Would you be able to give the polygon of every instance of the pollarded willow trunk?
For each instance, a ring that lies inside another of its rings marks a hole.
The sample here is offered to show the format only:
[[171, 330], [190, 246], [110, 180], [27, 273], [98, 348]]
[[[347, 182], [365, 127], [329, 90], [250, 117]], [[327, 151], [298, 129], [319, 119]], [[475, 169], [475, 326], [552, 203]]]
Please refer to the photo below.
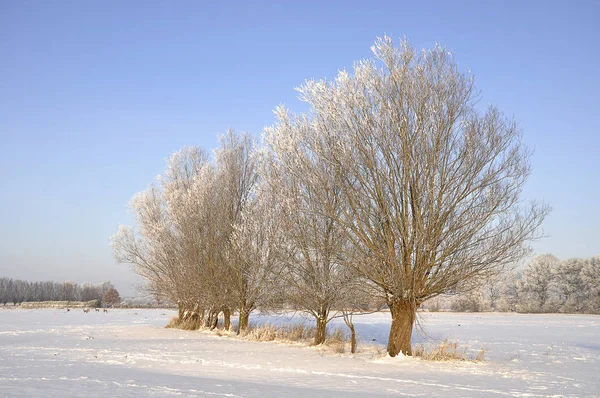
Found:
[[325, 340], [326, 334], [326, 322], [320, 319], [317, 320], [315, 339], [314, 342], [315, 345], [323, 344]]
[[413, 326], [416, 319], [416, 305], [407, 300], [400, 300], [388, 303], [392, 318], [392, 322], [389, 337], [387, 351], [390, 356], [394, 357], [401, 353], [408, 356], [412, 356], [411, 341]]
[[224, 326], [224, 330], [229, 330], [231, 326], [231, 310], [227, 307], [225, 307], [224, 309], [223, 307]]
[[315, 345], [319, 345], [325, 343], [326, 333], [327, 319], [328, 315], [327, 311], [321, 311], [317, 317], [316, 332], [314, 342]]
[[239, 312], [239, 318], [237, 334], [239, 334], [244, 331], [248, 329], [250, 312], [245, 308], [241, 308]]
[[220, 311], [216, 310], [211, 310], [210, 314], [210, 318], [209, 325], [210, 330], [214, 330], [217, 327], [218, 323], [218, 316]]
[[178, 303], [178, 318], [179, 322], [183, 321], [184, 316], [185, 312], [185, 308], [183, 304], [184, 303]]

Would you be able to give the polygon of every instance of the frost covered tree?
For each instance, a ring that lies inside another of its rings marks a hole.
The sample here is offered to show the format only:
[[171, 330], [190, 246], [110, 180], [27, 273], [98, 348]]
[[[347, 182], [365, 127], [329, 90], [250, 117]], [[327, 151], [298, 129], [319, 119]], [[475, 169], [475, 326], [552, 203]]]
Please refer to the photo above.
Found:
[[555, 270], [556, 286], [561, 306], [560, 310], [563, 312], [580, 312], [584, 309], [585, 303], [585, 290], [584, 283], [581, 277], [581, 273], [586, 262], [584, 259], [573, 258], [560, 262]]
[[[336, 174], [331, 165], [312, 151], [304, 142], [316, 131], [297, 127], [283, 108], [278, 108], [276, 112], [280, 121], [275, 127], [265, 130], [265, 166], [263, 172], [281, 210], [281, 231], [289, 245], [290, 254], [287, 267], [282, 276], [285, 288], [281, 292], [289, 305], [314, 317], [316, 325], [314, 345], [322, 344], [325, 340], [327, 324], [336, 316], [342, 316], [341, 310], [350, 310], [353, 304], [351, 291], [355, 291], [357, 273], [347, 267], [353, 250], [342, 226], [331, 214], [339, 215], [344, 205], [334, 191], [336, 187]], [[297, 121], [304, 124], [307, 120]]]
[[499, 301], [500, 301], [506, 288], [505, 278], [508, 276], [504, 273], [505, 274], [493, 275], [485, 279], [485, 283], [483, 286], [483, 295], [488, 304], [491, 311], [495, 311], [498, 310]]
[[452, 55], [440, 47], [418, 53], [405, 41], [395, 48], [392, 39], [386, 37], [377, 41], [372, 48], [376, 59], [357, 62], [352, 73], [342, 70], [333, 82], [309, 81], [299, 88], [301, 99], [311, 107], [308, 115], [294, 115], [284, 109], [276, 111], [279, 121], [272, 135], [286, 143], [291, 136], [296, 147], [328, 168], [330, 176], [324, 179], [321, 170], [301, 169], [313, 194], [314, 210], [325, 222], [340, 227], [360, 258], [369, 261], [353, 262], [355, 270], [376, 285], [390, 308], [392, 320], [388, 346], [388, 355], [411, 354], [411, 337], [417, 309], [425, 301], [438, 295], [472, 287], [471, 280], [496, 272], [520, 259], [529, 252], [527, 242], [537, 237], [536, 232], [548, 211], [548, 206], [522, 203], [521, 192], [530, 172], [529, 153], [523, 144], [518, 126], [493, 106], [481, 112], [476, 106], [476, 94], [473, 76], [460, 71]]
[[584, 285], [585, 291], [587, 298], [587, 311], [594, 313], [600, 313], [600, 254], [587, 260], [583, 266], [580, 275], [582, 281]]
[[550, 254], [543, 254], [535, 257], [530, 261], [523, 273], [523, 287], [525, 291], [530, 297], [530, 301], [524, 304], [531, 305], [533, 311], [543, 312], [553, 310], [548, 306], [552, 291], [556, 271], [560, 261], [554, 256]]
[[166, 170], [151, 187], [135, 196], [131, 205], [138, 229], [121, 227], [111, 242], [117, 261], [132, 264], [136, 272], [147, 280], [149, 289], [179, 305], [179, 322], [186, 322], [186, 327], [197, 328], [203, 323], [212, 328], [216, 327], [219, 312], [224, 312], [225, 327], [229, 327], [230, 314], [239, 304], [232, 287], [235, 277], [236, 263], [240, 258], [232, 243], [233, 232], [242, 214], [255, 181], [254, 160], [251, 154], [254, 143], [250, 135], [228, 131], [221, 139], [221, 145], [215, 152], [214, 162], [210, 159], [204, 151], [196, 147], [187, 147], [177, 152], [169, 159]]
[[229, 268], [231, 272], [232, 289], [237, 305], [239, 315], [238, 328], [238, 333], [242, 332], [247, 329], [251, 312], [257, 308], [270, 308], [277, 299], [280, 291], [281, 276], [289, 258], [289, 251], [286, 246], [285, 237], [280, 233], [282, 220], [280, 214], [279, 207], [275, 200], [275, 195], [262, 183], [248, 202], [234, 226]]
[[84, 301], [98, 300], [99, 302], [103, 300], [102, 299], [104, 293], [101, 285], [94, 285], [90, 283], [83, 283], [81, 286], [81, 300]]
[[79, 286], [74, 282], [66, 281], [61, 285], [60, 290], [60, 294], [61, 300], [70, 301], [76, 301], [80, 300], [81, 294], [80, 295], [81, 290]]
[[119, 262], [131, 264], [135, 272], [146, 280], [152, 288], [162, 293], [171, 301], [178, 304], [180, 319], [184, 316], [200, 318], [199, 310], [206, 300], [206, 291], [201, 284], [204, 280], [203, 275], [210, 260], [209, 250], [212, 234], [209, 214], [214, 207], [215, 200], [210, 192], [214, 179], [214, 172], [205, 152], [195, 147], [186, 147], [172, 155], [168, 162], [166, 172], [152, 185], [146, 190], [135, 195], [130, 204], [137, 228], [120, 226], [118, 232], [111, 240], [115, 257]]
[[2, 303], [5, 307], [8, 302], [10, 302], [11, 298], [12, 279], [6, 278], [0, 278], [0, 303]]
[[[238, 245], [241, 241], [234, 242], [234, 233], [237, 226], [242, 226], [238, 233], [246, 227], [253, 229], [261, 225], [268, 228], [267, 224], [257, 218], [268, 216], [255, 205], [250, 211], [246, 211], [252, 201], [257, 179], [255, 148], [255, 141], [249, 133], [237, 134], [232, 130], [228, 130], [220, 139], [220, 146], [216, 152], [217, 186], [218, 202], [222, 207], [219, 223], [222, 227], [221, 236], [223, 253], [221, 266], [222, 280], [227, 282], [222, 284], [225, 301], [222, 307], [225, 329], [229, 329], [231, 309], [237, 307], [239, 311], [238, 331], [247, 327], [249, 314], [260, 301], [259, 297], [271, 274], [274, 258], [270, 250], [274, 237], [263, 236], [264, 240], [258, 239], [248, 246]], [[246, 257], [256, 255], [251, 260]], [[250, 261], [259, 261], [255, 265]], [[245, 252], [246, 248], [252, 252]]]

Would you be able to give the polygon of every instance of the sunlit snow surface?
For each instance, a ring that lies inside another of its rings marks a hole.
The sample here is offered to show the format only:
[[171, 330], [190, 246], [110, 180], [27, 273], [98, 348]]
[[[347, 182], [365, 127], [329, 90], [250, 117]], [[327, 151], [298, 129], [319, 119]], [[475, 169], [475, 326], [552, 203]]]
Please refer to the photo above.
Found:
[[[354, 318], [364, 351], [358, 355], [324, 353], [316, 348], [244, 341], [205, 333], [164, 329], [165, 325], [175, 312], [163, 310], [111, 310], [108, 314], [48, 309], [38, 310], [0, 309], [0, 397], [144, 397], [149, 396], [182, 397], [343, 397], [389, 396], [459, 397], [470, 396], [549, 397], [577, 397], [600, 396], [600, 317], [577, 315], [453, 314], [435, 313], [421, 315], [422, 332], [415, 332], [413, 343], [436, 342], [444, 338], [458, 341], [473, 353], [486, 348], [486, 363], [431, 363], [412, 358], [389, 358], [378, 356], [374, 347], [366, 347], [366, 343], [385, 346], [389, 324], [389, 314], [375, 314]], [[299, 316], [253, 316], [253, 321], [259, 323], [303, 322]]]

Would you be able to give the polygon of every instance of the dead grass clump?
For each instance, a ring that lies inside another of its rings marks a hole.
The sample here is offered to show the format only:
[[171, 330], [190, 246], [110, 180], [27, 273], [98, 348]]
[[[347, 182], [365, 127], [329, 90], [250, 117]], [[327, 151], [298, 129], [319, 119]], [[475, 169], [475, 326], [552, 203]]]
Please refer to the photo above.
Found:
[[327, 343], [326, 341], [326, 345], [333, 350], [333, 352], [337, 353], [338, 354], [344, 354], [346, 351], [346, 344], [342, 342], [333, 342]]
[[260, 326], [251, 325], [242, 333], [242, 337], [249, 340], [260, 341], [272, 341], [274, 340], [292, 342], [304, 342], [314, 338], [315, 332], [315, 328], [308, 327], [303, 324], [288, 325], [279, 327], [269, 324], [267, 324]]
[[466, 353], [466, 349], [460, 349], [458, 342], [449, 342], [448, 340], [444, 340], [439, 346], [430, 347], [426, 347], [422, 345], [418, 345], [414, 348], [412, 353], [414, 357], [420, 358], [424, 360], [435, 361], [465, 361], [480, 362], [484, 360], [485, 349], [481, 349], [475, 358], [470, 358]]
[[180, 325], [180, 329], [187, 330], [197, 330], [203, 327], [203, 323], [200, 318], [200, 317], [196, 316], [192, 316], [182, 321]]
[[346, 334], [342, 328], [337, 328], [331, 333], [329, 333], [325, 341], [325, 345], [331, 348], [335, 353], [342, 354], [346, 352], [346, 346], [349, 340]]
[[294, 342], [302, 342], [313, 339], [316, 333], [316, 328], [307, 326], [303, 324], [294, 324], [296, 325], [285, 326], [278, 329], [278, 334], [277, 339]]
[[477, 356], [472, 360], [475, 362], [481, 362], [485, 361], [485, 354], [486, 350], [483, 348], [478, 352]]
[[181, 321], [178, 317], [173, 317], [166, 326], [166, 328], [177, 328], [183, 330], [198, 330], [203, 326], [201, 320], [199, 316], [190, 316]]
[[277, 329], [274, 325], [266, 324], [259, 327], [249, 327], [244, 333], [243, 337], [249, 340], [260, 341], [272, 341], [276, 339], [277, 335]]
[[165, 327], [168, 328], [179, 328], [180, 322], [179, 317], [173, 317]]
[[344, 343], [348, 341], [348, 339], [345, 333], [342, 328], [336, 328], [333, 333], [329, 334], [326, 339], [326, 343], [329, 342], [333, 344], [338, 343]]
[[[267, 324], [259, 326], [251, 323], [246, 330], [241, 333], [241, 337], [247, 340], [258, 341], [262, 342], [269, 341], [278, 341], [285, 342], [302, 343], [312, 345], [316, 332], [316, 328], [301, 323], [292, 325], [278, 326]], [[325, 350], [333, 350], [333, 352], [342, 354], [346, 352], [346, 346], [348, 342], [348, 338], [341, 327], [328, 334], [323, 346]], [[221, 335], [220, 331], [216, 331], [217, 335]]]

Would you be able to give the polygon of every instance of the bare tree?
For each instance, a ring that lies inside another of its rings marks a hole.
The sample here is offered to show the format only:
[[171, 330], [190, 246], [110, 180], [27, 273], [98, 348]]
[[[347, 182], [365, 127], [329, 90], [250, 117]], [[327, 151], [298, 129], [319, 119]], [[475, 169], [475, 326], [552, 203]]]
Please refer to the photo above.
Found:
[[[243, 225], [252, 229], [257, 226], [257, 218], [264, 215], [253, 214], [249, 211], [245, 220], [241, 220], [252, 198], [257, 179], [256, 166], [256, 157], [254, 153], [255, 141], [249, 133], [238, 134], [230, 129], [220, 137], [220, 146], [216, 152], [217, 183], [218, 187], [217, 193], [221, 207], [219, 224], [222, 228], [221, 235], [222, 242], [220, 246], [225, 249], [221, 258], [222, 262], [219, 268], [221, 275], [220, 279], [226, 282], [221, 285], [224, 301], [220, 309], [224, 313], [224, 328], [229, 330], [230, 322], [230, 316], [234, 308], [238, 307], [239, 313], [238, 331], [247, 327], [249, 314], [258, 302], [260, 291], [264, 286], [265, 279], [261, 278], [259, 274], [265, 277], [269, 274], [272, 259], [259, 258], [263, 249], [269, 250], [272, 239], [268, 239], [261, 242], [264, 246], [260, 249], [252, 245], [246, 246], [239, 240], [234, 244], [233, 236], [236, 225]], [[260, 263], [250, 264], [247, 257], [251, 253], [245, 253], [244, 249], [259, 249], [258, 257], [252, 259]]]
[[138, 229], [121, 226], [111, 241], [116, 259], [120, 262], [131, 264], [135, 272], [147, 280], [152, 288], [159, 291], [179, 306], [179, 318], [193, 318], [198, 322], [203, 315], [208, 290], [202, 283], [208, 279], [203, 278], [212, 260], [211, 253], [207, 248], [211, 246], [215, 233], [209, 220], [216, 201], [212, 192], [215, 174], [205, 152], [195, 147], [187, 147], [176, 153], [169, 159], [166, 172], [148, 189], [136, 195], [131, 202], [131, 207]]
[[93, 285], [90, 283], [83, 283], [81, 286], [81, 300], [84, 301], [98, 300], [99, 302], [102, 301], [103, 294], [101, 286], [97, 285]]
[[138, 229], [122, 227], [112, 241], [113, 248], [118, 261], [134, 265], [135, 271], [147, 280], [148, 288], [179, 305], [179, 320], [188, 322], [186, 327], [199, 327], [202, 323], [212, 328], [216, 327], [219, 313], [224, 312], [225, 328], [229, 327], [230, 315], [238, 304], [234, 296], [232, 286], [234, 263], [239, 259], [231, 242], [235, 224], [239, 221], [255, 181], [254, 159], [251, 155], [254, 142], [249, 134], [238, 135], [230, 129], [221, 139], [221, 146], [215, 153], [215, 159], [212, 163], [201, 149], [194, 147], [187, 147], [175, 153], [169, 160], [166, 172], [148, 189], [136, 195], [131, 203]]
[[[336, 316], [342, 316], [341, 310], [353, 305], [350, 292], [357, 274], [348, 269], [346, 263], [351, 260], [352, 249], [342, 226], [330, 213], [340, 215], [343, 204], [334, 191], [336, 172], [321, 158], [313, 155], [311, 151], [302, 141], [302, 135], [298, 133], [286, 123], [285, 115], [280, 112], [280, 123], [266, 131], [265, 138], [266, 145], [264, 175], [273, 192], [281, 209], [282, 231], [289, 245], [290, 257], [287, 269], [282, 278], [285, 282], [285, 289], [281, 292], [287, 302], [293, 308], [306, 312], [315, 318], [316, 325], [315, 344], [321, 344], [325, 341], [327, 324]], [[324, 184], [314, 183], [317, 179], [328, 182]], [[324, 205], [330, 212], [323, 212]]]
[[284, 235], [280, 233], [282, 221], [278, 204], [276, 202], [275, 197], [265, 184], [260, 184], [252, 198], [246, 205], [240, 217], [236, 223], [232, 239], [230, 267], [233, 293], [235, 297], [239, 314], [238, 333], [248, 328], [249, 314], [258, 307], [268, 308], [277, 297], [278, 283], [289, 257]]
[[[280, 107], [277, 112], [279, 121], [274, 134], [285, 143], [292, 136], [297, 146], [328, 166], [335, 178], [323, 179], [320, 168], [308, 176], [323, 212], [345, 231], [346, 237], [365, 261], [352, 261], [357, 271], [375, 284], [386, 299], [392, 316], [388, 347], [389, 355], [411, 354], [411, 336], [417, 308], [426, 300], [444, 293], [473, 287], [468, 282], [496, 272], [520, 259], [530, 251], [526, 242], [537, 237], [536, 233], [549, 208], [533, 203], [527, 206], [522, 204], [521, 193], [530, 171], [529, 153], [522, 143], [520, 131], [515, 122], [507, 119], [495, 108], [491, 107], [481, 114], [475, 106], [476, 99], [473, 76], [460, 72], [455, 60], [444, 48], [437, 47], [419, 54], [404, 41], [398, 49], [388, 37], [378, 40], [372, 48], [377, 60], [364, 60], [354, 66], [354, 75], [342, 70], [334, 82], [310, 81], [298, 89], [302, 98], [311, 107], [309, 116], [295, 116]], [[337, 208], [330, 203], [344, 203]]]
[[112, 306], [118, 304], [122, 301], [118, 292], [115, 288], [111, 288], [104, 293], [102, 301], [106, 304]]
[[73, 282], [67, 281], [61, 285], [60, 295], [62, 300], [69, 301], [76, 301], [80, 299], [80, 290], [77, 284]]

